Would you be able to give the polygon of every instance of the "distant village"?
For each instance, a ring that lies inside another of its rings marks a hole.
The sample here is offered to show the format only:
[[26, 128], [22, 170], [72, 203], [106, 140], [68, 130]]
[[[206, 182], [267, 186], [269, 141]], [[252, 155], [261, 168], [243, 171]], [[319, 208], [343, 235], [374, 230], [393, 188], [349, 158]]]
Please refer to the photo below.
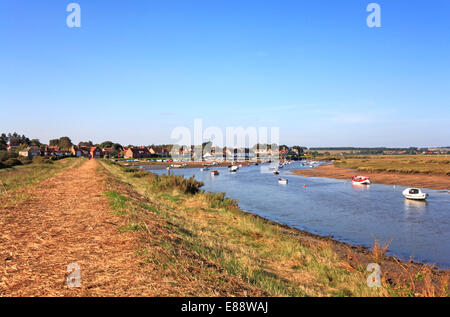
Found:
[[411, 155], [420, 154], [424, 155], [443, 154], [450, 154], [450, 147], [420, 148], [415, 147], [394, 149], [390, 148], [310, 148], [297, 146], [258, 144], [250, 148], [230, 148], [213, 146], [212, 142], [206, 142], [201, 145], [193, 146], [160, 145], [140, 146], [129, 145], [125, 147], [117, 143], [106, 141], [100, 144], [94, 144], [90, 141], [73, 144], [69, 137], [62, 137], [58, 139], [50, 140], [48, 145], [40, 143], [39, 139], [29, 139], [23, 135], [2, 133], [0, 137], [0, 168], [8, 167], [32, 161], [36, 157], [45, 157], [55, 159], [66, 157], [137, 159], [171, 160], [175, 155], [177, 160], [199, 160], [210, 161], [227, 159], [242, 160], [256, 160], [262, 157], [272, 157], [277, 156], [281, 159], [296, 160], [311, 157], [321, 157], [347, 155], [359, 155], [363, 154], [372, 155]]

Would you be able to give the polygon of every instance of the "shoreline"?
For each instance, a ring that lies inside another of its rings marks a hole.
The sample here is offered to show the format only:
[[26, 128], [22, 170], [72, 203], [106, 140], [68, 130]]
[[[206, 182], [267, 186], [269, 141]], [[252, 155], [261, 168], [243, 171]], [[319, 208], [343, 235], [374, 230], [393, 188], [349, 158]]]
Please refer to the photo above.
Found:
[[[245, 210], [240, 207], [237, 208], [243, 213], [261, 220], [271, 225], [279, 226], [288, 230], [297, 232], [297, 236], [306, 236], [312, 239], [329, 242], [333, 245], [334, 250], [336, 246], [341, 251], [349, 248], [353, 251], [358, 253], [364, 257], [370, 257], [372, 252], [370, 247], [360, 244], [355, 243], [355, 244], [338, 240], [333, 235], [323, 235], [296, 228], [296, 227], [263, 217], [253, 212]], [[434, 263], [428, 263], [418, 260], [410, 260], [392, 255], [385, 255], [385, 260], [391, 265], [398, 265], [396, 260], [401, 263], [411, 265], [415, 267], [421, 267], [425, 265], [437, 271], [437, 272], [446, 273], [450, 272], [450, 267], [444, 267]], [[288, 172], [298, 176], [306, 176], [296, 172], [311, 172], [318, 169], [326, 167], [332, 167], [335, 169], [344, 170], [348, 170], [351, 175], [355, 175], [356, 171], [349, 169], [337, 168], [332, 165], [323, 165], [307, 170], [293, 170]], [[190, 162], [194, 164], [179, 169], [201, 167], [203, 166], [193, 166], [196, 162]], [[159, 169], [163, 169], [163, 167], [159, 168], [155, 166], [157, 168], [151, 168], [145, 169], [152, 174], [151, 170]], [[230, 164], [224, 163], [220, 165], [215, 165], [218, 167], [228, 166]], [[335, 177], [323, 176], [307, 176], [309, 177], [316, 177], [333, 178]], [[344, 174], [339, 179], [348, 179]], [[387, 174], [385, 173], [375, 173], [378, 174]], [[249, 166], [254, 164], [245, 164]], [[393, 184], [394, 185], [400, 185], [398, 184]]]
[[390, 185], [397, 185], [409, 187], [427, 188], [444, 192], [450, 193], [450, 177], [445, 175], [438, 175], [415, 173], [417, 174], [407, 174], [387, 172], [359, 172], [353, 169], [336, 167], [333, 165], [324, 165], [309, 169], [292, 170], [291, 173], [298, 176], [331, 178], [345, 180], [351, 180], [351, 177], [360, 173], [371, 178], [372, 183], [376, 183]]
[[[338, 254], [342, 255], [349, 249], [359, 254], [362, 258], [367, 259], [372, 256], [372, 251], [370, 247], [360, 244], [355, 243], [355, 244], [338, 240], [333, 235], [323, 235], [296, 228], [296, 227], [269, 219], [250, 211], [245, 210], [238, 206], [239, 209], [242, 213], [261, 220], [269, 225], [281, 227], [289, 231], [293, 231], [295, 236], [304, 237], [320, 241], [324, 241], [332, 244], [334, 249]], [[442, 273], [444, 274], [450, 272], [450, 267], [444, 267], [434, 263], [428, 263], [417, 260], [410, 260], [392, 255], [385, 255], [383, 260], [384, 264], [393, 265], [398, 265], [398, 261], [404, 265], [406, 264], [418, 269], [424, 266], [428, 266], [434, 270], [439, 274]], [[195, 168], [193, 165], [182, 168]], [[225, 164], [215, 166], [217, 167], [224, 166], [229, 166]], [[293, 170], [295, 171], [290, 171], [291, 173], [304, 170]], [[147, 171], [151, 173], [152, 168], [148, 168]], [[317, 169], [321, 167], [331, 166], [329, 165], [313, 168]], [[246, 165], [252, 165], [251, 163]]]
[[[372, 258], [372, 251], [370, 247], [365, 246], [365, 245], [341, 241], [337, 239], [332, 235], [323, 235], [300, 229], [294, 227], [290, 225], [278, 222], [258, 215], [252, 212], [247, 211], [239, 207], [240, 211], [245, 214], [259, 219], [268, 224], [274, 226], [278, 226], [289, 231], [293, 231], [293, 234], [300, 237], [307, 237], [313, 240], [323, 241], [331, 243], [334, 251], [341, 255], [345, 255], [343, 251], [350, 249], [358, 255], [363, 257]], [[427, 263], [423, 261], [411, 259], [407, 260], [403, 258], [392, 255], [384, 255], [381, 264], [387, 264], [394, 265], [400, 263], [404, 265], [406, 264], [416, 268], [427, 266], [431, 268], [434, 272], [439, 274], [441, 273], [445, 274], [450, 272], [450, 267], [443, 267], [433, 263]]]

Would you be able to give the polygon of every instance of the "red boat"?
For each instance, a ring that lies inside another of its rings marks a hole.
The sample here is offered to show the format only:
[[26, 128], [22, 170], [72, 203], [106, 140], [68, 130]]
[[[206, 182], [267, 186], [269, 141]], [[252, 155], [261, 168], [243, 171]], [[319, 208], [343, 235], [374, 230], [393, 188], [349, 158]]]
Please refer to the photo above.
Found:
[[370, 178], [365, 176], [359, 175], [357, 176], [353, 176], [352, 178], [352, 182], [356, 184], [371, 184]]

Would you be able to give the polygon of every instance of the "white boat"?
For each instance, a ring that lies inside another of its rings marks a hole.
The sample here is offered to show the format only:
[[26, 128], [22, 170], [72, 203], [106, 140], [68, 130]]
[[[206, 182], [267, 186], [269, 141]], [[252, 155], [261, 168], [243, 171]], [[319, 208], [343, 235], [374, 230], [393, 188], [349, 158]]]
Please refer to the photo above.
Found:
[[370, 178], [365, 176], [357, 175], [359, 176], [356, 176], [352, 177], [352, 182], [355, 184], [371, 184]]
[[288, 184], [288, 180], [283, 178], [279, 178], [278, 180], [279, 184], [287, 185]]
[[428, 195], [427, 193], [423, 193], [420, 189], [416, 188], [406, 188], [402, 193], [405, 198], [415, 200], [423, 200], [427, 199]]
[[200, 171], [209, 171], [209, 168], [207, 167], [203, 167], [205, 168], [201, 168]]
[[238, 166], [234, 165], [230, 167], [230, 172], [235, 172], [240, 168]]

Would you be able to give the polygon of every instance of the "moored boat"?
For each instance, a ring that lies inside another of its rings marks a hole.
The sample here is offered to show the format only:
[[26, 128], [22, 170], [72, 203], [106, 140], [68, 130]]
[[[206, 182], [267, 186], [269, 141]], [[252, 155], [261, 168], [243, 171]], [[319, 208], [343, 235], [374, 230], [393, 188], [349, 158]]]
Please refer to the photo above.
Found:
[[230, 170], [230, 172], [235, 172], [240, 168], [238, 166], [234, 165], [229, 168]]
[[423, 200], [427, 199], [428, 195], [427, 193], [423, 193], [420, 189], [416, 188], [406, 188], [402, 193], [405, 198], [413, 200]]
[[352, 178], [352, 182], [355, 184], [371, 184], [370, 178], [365, 176], [359, 175], [357, 176], [353, 176]]
[[219, 175], [219, 171], [217, 170], [213, 170], [215, 171], [211, 171], [211, 175], [215, 176], [218, 175]]
[[279, 184], [287, 185], [288, 184], [288, 180], [283, 178], [279, 178], [278, 180]]

